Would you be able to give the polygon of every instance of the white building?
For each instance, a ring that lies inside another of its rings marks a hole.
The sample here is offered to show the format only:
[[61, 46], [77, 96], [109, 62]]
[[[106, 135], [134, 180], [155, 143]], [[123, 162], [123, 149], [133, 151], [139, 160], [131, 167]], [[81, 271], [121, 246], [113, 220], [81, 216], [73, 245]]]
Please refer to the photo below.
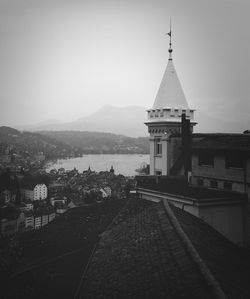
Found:
[[42, 226], [42, 215], [40, 214], [35, 214], [34, 217], [34, 228], [36, 229], [40, 229]]
[[22, 187], [21, 189], [21, 193], [25, 200], [35, 201], [38, 200], [42, 200], [46, 199], [48, 194], [47, 187], [45, 184], [41, 183], [39, 184], [30, 184]]
[[30, 211], [25, 211], [25, 216], [26, 220], [25, 225], [26, 229], [34, 229], [34, 216], [32, 212]]

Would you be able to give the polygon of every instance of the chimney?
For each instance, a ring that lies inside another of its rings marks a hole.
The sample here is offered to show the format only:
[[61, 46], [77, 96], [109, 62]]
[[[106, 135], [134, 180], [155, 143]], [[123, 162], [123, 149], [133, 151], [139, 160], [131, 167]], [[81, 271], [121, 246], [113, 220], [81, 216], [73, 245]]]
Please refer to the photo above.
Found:
[[182, 114], [181, 132], [182, 138], [182, 151], [184, 159], [184, 172], [185, 176], [187, 176], [189, 171], [191, 171], [191, 139], [190, 120], [188, 119], [186, 119], [186, 115], [184, 114]]

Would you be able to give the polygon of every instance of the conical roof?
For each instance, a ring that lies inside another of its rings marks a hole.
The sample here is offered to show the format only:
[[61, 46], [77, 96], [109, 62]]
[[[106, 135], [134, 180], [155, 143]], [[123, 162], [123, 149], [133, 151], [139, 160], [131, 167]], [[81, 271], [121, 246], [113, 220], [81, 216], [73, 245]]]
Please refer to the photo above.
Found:
[[153, 109], [166, 108], [176, 108], [189, 109], [189, 107], [176, 72], [172, 59], [169, 59], [168, 62], [167, 67], [164, 74], [153, 106]]

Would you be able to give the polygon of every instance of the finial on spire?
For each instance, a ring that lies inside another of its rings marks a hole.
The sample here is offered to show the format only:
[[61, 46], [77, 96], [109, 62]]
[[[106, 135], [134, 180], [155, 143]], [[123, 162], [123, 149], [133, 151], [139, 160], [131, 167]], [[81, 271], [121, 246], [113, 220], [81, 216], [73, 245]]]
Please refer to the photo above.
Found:
[[170, 19], [170, 29], [169, 33], [167, 33], [169, 36], [170, 37], [169, 48], [168, 53], [169, 51], [169, 60], [172, 60], [172, 50], [173, 52], [171, 39], [172, 35], [171, 22], [171, 17]]

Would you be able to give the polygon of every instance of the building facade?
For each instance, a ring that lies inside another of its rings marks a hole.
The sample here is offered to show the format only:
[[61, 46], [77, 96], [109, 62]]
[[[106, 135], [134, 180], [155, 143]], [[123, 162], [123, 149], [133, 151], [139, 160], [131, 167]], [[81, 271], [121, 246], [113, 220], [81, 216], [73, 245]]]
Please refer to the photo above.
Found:
[[47, 198], [48, 191], [47, 190], [47, 186], [44, 184], [37, 184], [33, 185], [27, 186], [21, 189], [21, 193], [22, 195], [25, 199], [26, 200], [34, 201], [39, 200], [43, 200]]

